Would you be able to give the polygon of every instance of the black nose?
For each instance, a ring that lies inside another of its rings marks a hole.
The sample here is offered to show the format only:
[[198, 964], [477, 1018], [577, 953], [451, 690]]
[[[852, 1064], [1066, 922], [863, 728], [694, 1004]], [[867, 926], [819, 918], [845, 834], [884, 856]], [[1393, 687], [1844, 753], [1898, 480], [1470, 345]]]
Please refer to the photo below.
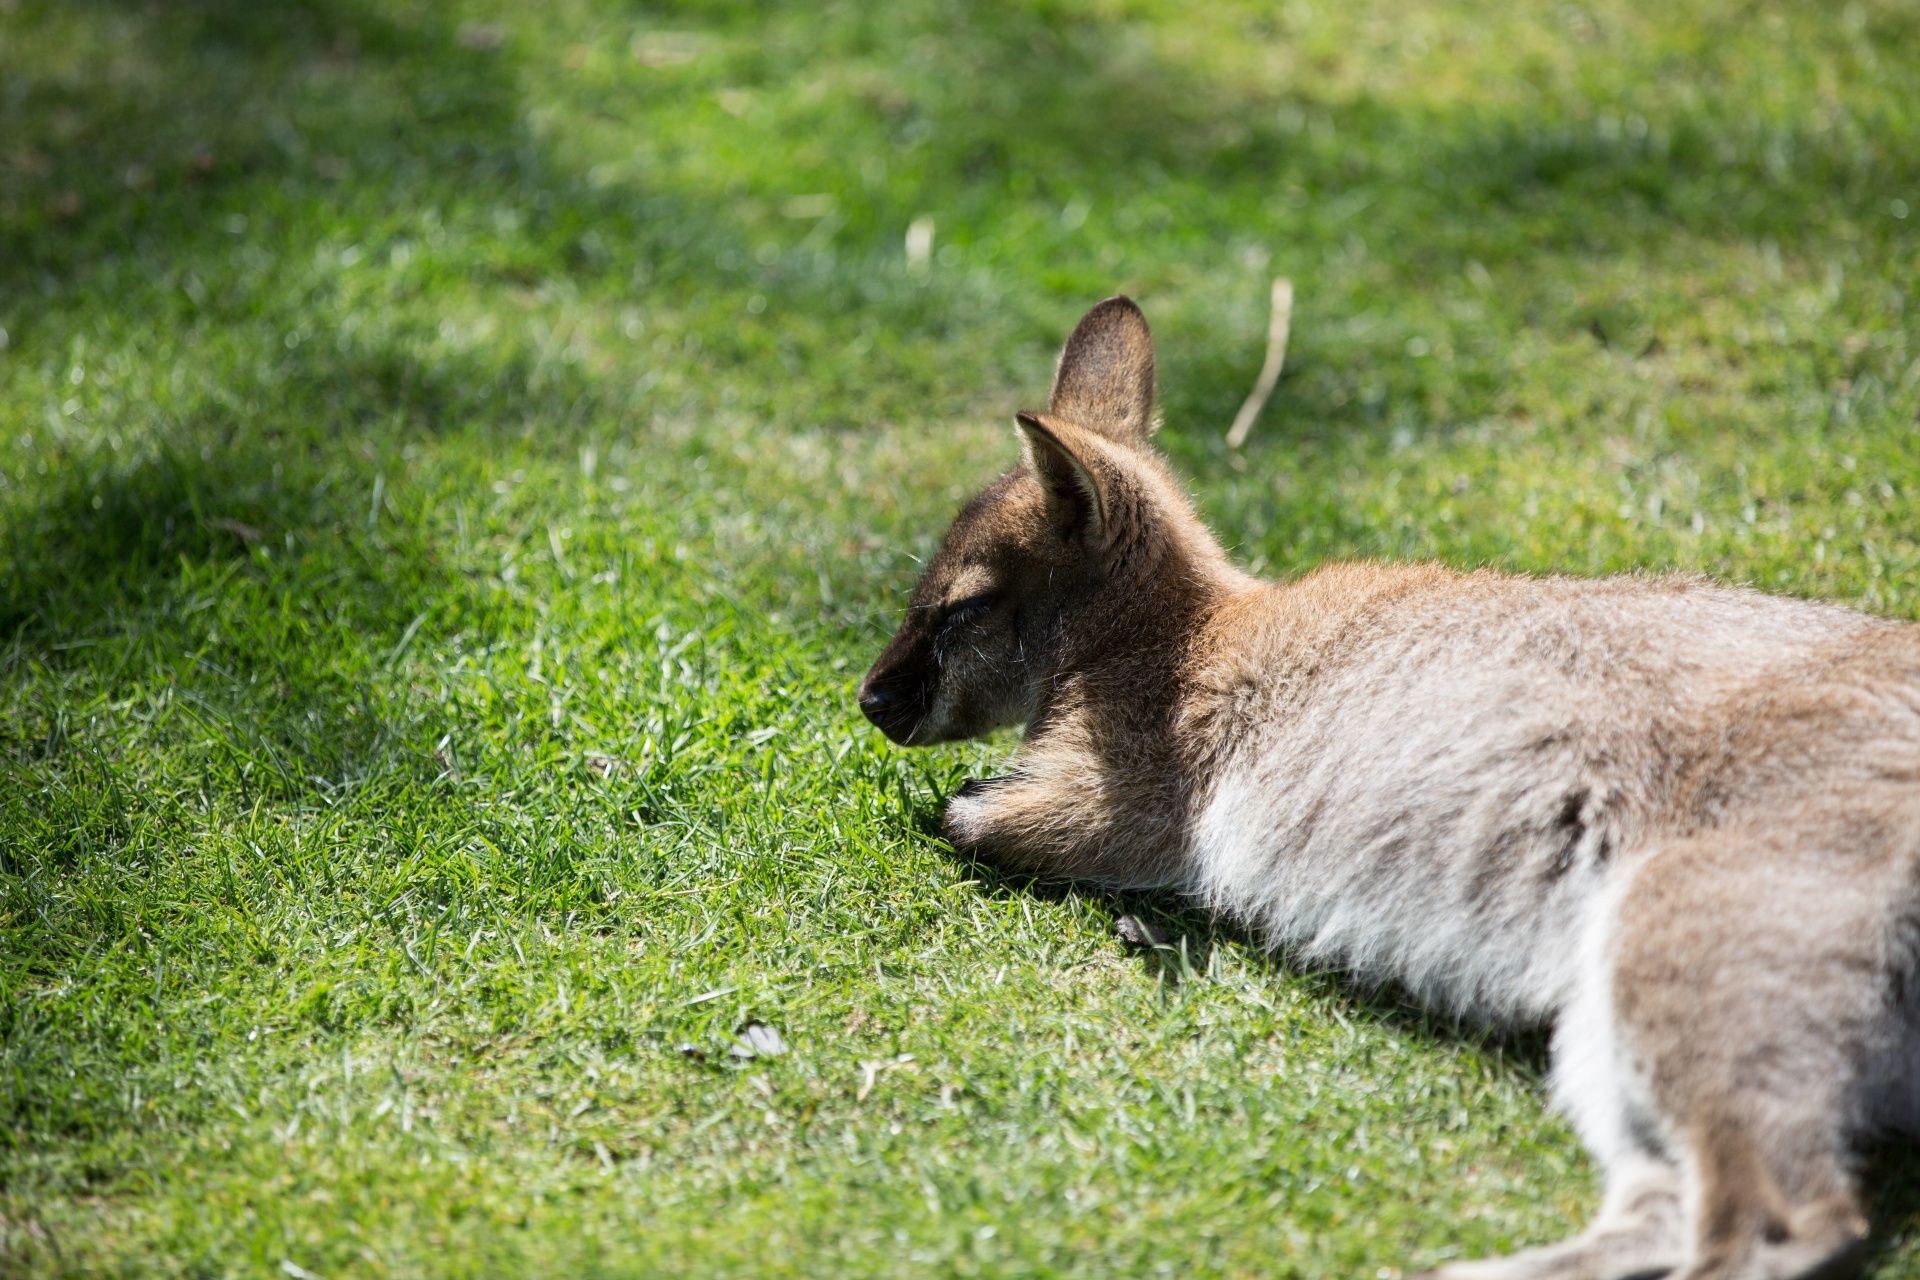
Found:
[[859, 692], [858, 701], [861, 710], [869, 720], [878, 726], [884, 727], [884, 719], [889, 712], [897, 707], [901, 700], [897, 693], [883, 686], [870, 686], [865, 687]]

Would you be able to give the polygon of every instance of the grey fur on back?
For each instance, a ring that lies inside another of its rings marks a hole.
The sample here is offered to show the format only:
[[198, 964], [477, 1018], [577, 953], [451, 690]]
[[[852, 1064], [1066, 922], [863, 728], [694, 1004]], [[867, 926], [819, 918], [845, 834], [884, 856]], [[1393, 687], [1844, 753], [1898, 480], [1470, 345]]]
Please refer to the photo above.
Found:
[[1572, 986], [1572, 956], [1554, 944], [1577, 934], [1613, 865], [1639, 857], [1647, 842], [1701, 819], [1674, 807], [1676, 782], [1701, 767], [1754, 683], [1788, 678], [1828, 648], [1885, 625], [1844, 609], [1720, 587], [1693, 578], [1520, 579], [1483, 575], [1456, 588], [1393, 599], [1378, 611], [1347, 620], [1340, 643], [1300, 654], [1282, 642], [1249, 660], [1261, 670], [1213, 795], [1203, 809], [1183, 883], [1207, 903], [1309, 957], [1333, 961], [1372, 981], [1395, 980], [1430, 1004], [1487, 1021], [1542, 1022], [1562, 1007]]

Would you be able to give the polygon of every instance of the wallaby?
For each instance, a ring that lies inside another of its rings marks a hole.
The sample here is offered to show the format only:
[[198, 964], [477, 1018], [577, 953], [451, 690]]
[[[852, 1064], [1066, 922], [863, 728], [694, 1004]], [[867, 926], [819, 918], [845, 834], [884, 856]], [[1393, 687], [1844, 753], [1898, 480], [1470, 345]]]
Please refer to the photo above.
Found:
[[1852, 1166], [1858, 1143], [1876, 1130], [1916, 1131], [1920, 931], [1920, 630], [1851, 611], [1677, 576], [1582, 579], [1368, 563], [1329, 564], [1293, 582], [1261, 582], [1230, 563], [1153, 447], [1155, 374], [1150, 332], [1137, 306], [1118, 296], [1093, 307], [1064, 345], [1046, 413], [1017, 414], [1024, 459], [963, 509], [914, 591], [902, 626], [860, 686], [859, 706], [896, 743], [926, 745], [1025, 722], [1026, 738], [1012, 775], [966, 783], [947, 806], [943, 834], [962, 855], [1017, 872], [1123, 887], [1174, 886], [1296, 956], [1336, 963], [1367, 983], [1394, 982], [1431, 1007], [1497, 1025], [1552, 1025], [1552, 1091], [1607, 1174], [1603, 1207], [1586, 1232], [1557, 1246], [1439, 1269], [1445, 1278], [1804, 1277], [1857, 1259], [1866, 1228]]

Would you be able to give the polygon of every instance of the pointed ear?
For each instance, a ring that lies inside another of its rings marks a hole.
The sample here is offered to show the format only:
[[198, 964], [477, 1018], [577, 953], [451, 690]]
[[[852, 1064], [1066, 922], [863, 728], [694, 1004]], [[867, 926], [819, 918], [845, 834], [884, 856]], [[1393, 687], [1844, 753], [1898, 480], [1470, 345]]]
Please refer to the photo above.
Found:
[[1041, 485], [1053, 525], [1064, 539], [1079, 538], [1096, 547], [1105, 541], [1108, 527], [1109, 495], [1099, 467], [1075, 452], [1076, 444], [1085, 452], [1089, 445], [1072, 426], [1022, 411], [1015, 416], [1022, 435], [1026, 460]]
[[1050, 397], [1049, 414], [1131, 446], [1145, 445], [1154, 431], [1155, 366], [1151, 335], [1142, 312], [1129, 298], [1119, 295], [1097, 304], [1083, 317], [1063, 347]]

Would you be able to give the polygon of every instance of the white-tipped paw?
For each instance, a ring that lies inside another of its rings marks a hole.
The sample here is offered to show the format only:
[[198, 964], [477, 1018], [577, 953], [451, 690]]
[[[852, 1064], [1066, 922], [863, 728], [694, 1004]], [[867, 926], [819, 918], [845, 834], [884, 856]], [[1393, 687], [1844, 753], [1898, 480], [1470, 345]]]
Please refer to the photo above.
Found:
[[993, 794], [996, 787], [1010, 780], [1003, 777], [971, 779], [960, 787], [949, 802], [942, 820], [942, 834], [957, 851], [975, 856], [985, 855], [993, 842]]

